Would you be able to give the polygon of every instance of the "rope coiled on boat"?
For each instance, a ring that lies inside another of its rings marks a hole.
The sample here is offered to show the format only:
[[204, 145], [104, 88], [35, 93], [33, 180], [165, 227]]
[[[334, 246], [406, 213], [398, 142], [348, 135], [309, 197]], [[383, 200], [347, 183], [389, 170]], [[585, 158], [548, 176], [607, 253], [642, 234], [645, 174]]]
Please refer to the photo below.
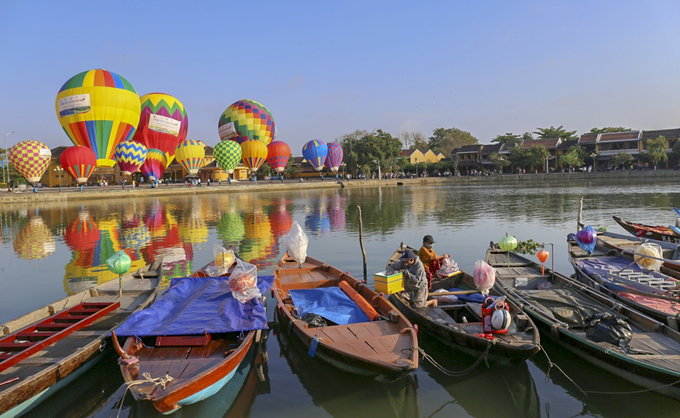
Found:
[[124, 387], [124, 391], [119, 401], [115, 404], [113, 410], [118, 409], [117, 418], [119, 418], [121, 413], [125, 398], [129, 389], [134, 386], [146, 383], [151, 383], [156, 386], [161, 386], [165, 391], [167, 384], [175, 380], [173, 377], [167, 374], [164, 376], [155, 378], [151, 378], [151, 374], [145, 371], [142, 375], [144, 379], [129, 381], [131, 382], [125, 382], [117, 391], [117, 392]]
[[495, 341], [489, 340], [486, 350], [482, 354], [475, 362], [475, 363], [466, 369], [459, 371], [452, 371], [448, 370], [435, 361], [435, 360], [420, 347], [414, 347], [401, 350], [403, 351], [408, 350], [412, 351], [416, 351], [420, 352], [423, 358], [429, 362], [436, 368], [446, 375], [450, 377], [461, 377], [465, 375], [473, 370], [483, 361], [487, 362], [488, 367], [488, 354], [491, 348], [495, 345]]

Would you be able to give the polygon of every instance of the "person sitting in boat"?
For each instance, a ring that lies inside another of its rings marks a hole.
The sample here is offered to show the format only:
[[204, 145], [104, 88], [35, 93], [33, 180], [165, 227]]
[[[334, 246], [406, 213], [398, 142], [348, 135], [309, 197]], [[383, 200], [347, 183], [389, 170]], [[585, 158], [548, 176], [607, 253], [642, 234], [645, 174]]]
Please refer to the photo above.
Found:
[[412, 250], [405, 250], [398, 261], [388, 266], [387, 273], [399, 272], [403, 273], [404, 287], [404, 292], [410, 299], [416, 308], [433, 306], [437, 306], [437, 301], [433, 299], [428, 301], [428, 284], [425, 269], [421, 261]]
[[435, 241], [431, 235], [426, 235], [423, 239], [423, 244], [418, 253], [418, 257], [425, 267], [428, 284], [428, 288], [430, 288], [432, 279], [434, 277], [440, 278], [441, 277], [438, 273], [441, 267], [441, 261], [450, 255], [446, 254], [439, 257], [432, 248]]

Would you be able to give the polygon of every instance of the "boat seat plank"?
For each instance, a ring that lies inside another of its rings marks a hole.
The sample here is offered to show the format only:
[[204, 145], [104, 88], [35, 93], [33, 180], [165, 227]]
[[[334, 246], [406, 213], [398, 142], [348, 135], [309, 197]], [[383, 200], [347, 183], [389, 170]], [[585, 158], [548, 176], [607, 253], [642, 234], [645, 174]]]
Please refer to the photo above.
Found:
[[497, 276], [501, 279], [516, 278], [533, 278], [531, 279], [539, 278], [548, 279], [550, 275], [545, 275], [530, 267], [496, 267], [496, 272]]

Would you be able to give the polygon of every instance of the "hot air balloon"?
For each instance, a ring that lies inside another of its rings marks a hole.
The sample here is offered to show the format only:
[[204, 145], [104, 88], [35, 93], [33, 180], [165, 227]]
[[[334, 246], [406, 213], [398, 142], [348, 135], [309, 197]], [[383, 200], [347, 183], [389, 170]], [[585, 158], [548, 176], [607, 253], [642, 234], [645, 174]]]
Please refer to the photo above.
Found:
[[256, 172], [266, 159], [268, 152], [267, 146], [261, 141], [251, 139], [242, 143], [241, 145], [242, 151], [242, 160], [244, 165], [249, 168], [252, 173]]
[[235, 168], [237, 167], [241, 160], [242, 154], [241, 146], [235, 141], [220, 141], [214, 148], [214, 156], [218, 164], [223, 170], [229, 174], [233, 173]]
[[184, 140], [177, 148], [175, 152], [175, 156], [178, 162], [188, 171], [190, 175], [196, 175], [199, 169], [204, 166], [205, 149], [203, 145], [197, 141], [193, 140]]
[[304, 158], [314, 167], [316, 171], [321, 171], [324, 165], [328, 152], [328, 147], [324, 141], [318, 140], [311, 140], [304, 145], [302, 149], [302, 153]]
[[161, 179], [164, 173], [166, 168], [167, 160], [164, 153], [160, 150], [154, 149], [149, 149], [145, 160], [143, 164], [141, 165], [140, 170], [141, 173], [152, 181], [156, 181]]
[[343, 150], [341, 145], [337, 143], [327, 143], [328, 153], [324, 165], [333, 172], [337, 173], [341, 164], [343, 160]]
[[116, 163], [113, 159], [115, 147], [122, 141], [133, 137], [140, 118], [140, 104], [139, 97], [136, 91], [128, 81], [116, 74], [102, 69], [97, 69], [83, 72], [69, 79], [60, 89], [55, 102], [56, 111], [60, 124], [73, 143], [91, 148], [97, 156], [97, 166], [111, 167]]
[[241, 144], [249, 139], [262, 141], [266, 145], [273, 141], [275, 134], [275, 126], [274, 119], [269, 110], [260, 103], [250, 100], [241, 100], [232, 104], [224, 111], [219, 120], [218, 126], [218, 130], [221, 140], [233, 140]]
[[267, 161], [274, 170], [278, 173], [282, 173], [284, 170], [290, 158], [291, 153], [289, 145], [282, 141], [272, 141], [267, 147], [268, 150]]
[[126, 140], [117, 145], [115, 152], [115, 159], [123, 175], [130, 175], [133, 173], [137, 172], [145, 161], [148, 153], [147, 147], [142, 144], [132, 140]]
[[38, 182], [49, 165], [51, 158], [51, 152], [47, 146], [39, 141], [28, 140], [20, 142], [12, 147], [9, 152], [9, 157], [12, 164], [22, 176], [24, 176], [29, 182], [34, 183]]
[[78, 184], [84, 184], [96, 168], [97, 158], [93, 151], [89, 148], [84, 146], [73, 146], [65, 149], [60, 156], [60, 162], [62, 167], [66, 171], [76, 180]]
[[151, 93], [140, 97], [141, 107], [141, 114], [138, 127], [133, 139], [149, 148], [154, 148], [163, 151], [166, 155], [168, 165], [172, 163], [177, 146], [186, 139], [188, 128], [188, 119], [186, 110], [181, 102], [172, 96], [162, 93]]

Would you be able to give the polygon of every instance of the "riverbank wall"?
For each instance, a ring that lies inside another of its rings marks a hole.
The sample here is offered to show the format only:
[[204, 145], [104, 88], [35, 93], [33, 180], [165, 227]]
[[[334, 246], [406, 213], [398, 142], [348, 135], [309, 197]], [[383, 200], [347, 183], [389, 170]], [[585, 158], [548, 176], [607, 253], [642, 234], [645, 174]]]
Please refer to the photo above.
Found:
[[75, 188], [59, 192], [52, 190], [35, 193], [30, 189], [23, 192], [0, 192], [0, 205], [30, 205], [34, 203], [47, 202], [82, 201], [106, 199], [124, 199], [189, 195], [271, 192], [278, 191], [328, 189], [374, 187], [424, 186], [451, 185], [516, 184], [539, 183], [559, 185], [564, 182], [581, 182], [604, 181], [613, 183], [648, 179], [650, 184], [659, 181], [680, 181], [680, 171], [672, 170], [660, 170], [656, 171], [618, 171], [591, 173], [578, 172], [568, 173], [480, 176], [442, 177], [434, 177], [407, 179], [367, 180], [356, 179], [348, 181], [329, 181], [287, 182], [281, 183], [276, 181], [240, 182], [229, 185], [193, 187], [182, 185], [161, 185], [156, 188], [145, 187], [132, 189], [129, 185], [126, 189], [115, 187], [90, 187], [81, 192]]

